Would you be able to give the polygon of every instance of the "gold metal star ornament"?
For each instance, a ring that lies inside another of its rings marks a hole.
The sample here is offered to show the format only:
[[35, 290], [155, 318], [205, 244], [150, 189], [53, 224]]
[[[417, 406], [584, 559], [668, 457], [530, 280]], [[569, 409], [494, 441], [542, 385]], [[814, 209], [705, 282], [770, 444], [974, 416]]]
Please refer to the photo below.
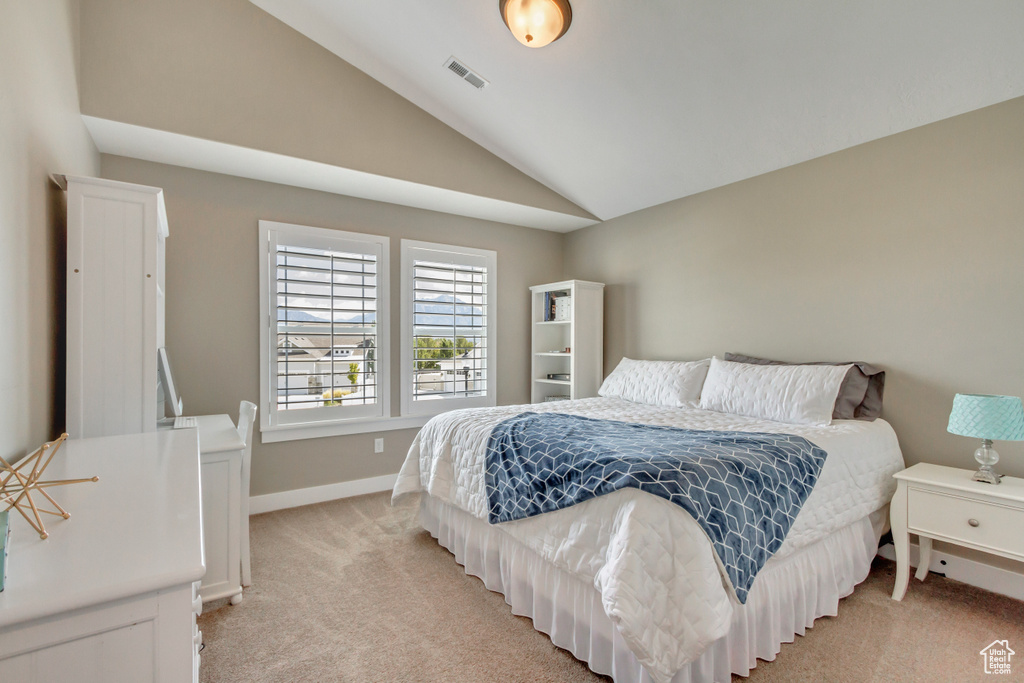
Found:
[[[74, 479], [42, 481], [40, 477], [68, 436], [66, 432], [54, 441], [43, 444], [35, 453], [23, 459], [13, 466], [0, 456], [0, 506], [6, 505], [3, 510], [16, 509], [39, 534], [41, 539], [46, 539], [48, 535], [42, 520], [41, 513], [55, 515], [66, 519], [71, 516], [46, 492], [47, 488], [77, 483], [98, 481], [98, 477]], [[31, 497], [34, 491], [45, 498], [56, 510], [45, 509], [42, 501], [37, 502]]]

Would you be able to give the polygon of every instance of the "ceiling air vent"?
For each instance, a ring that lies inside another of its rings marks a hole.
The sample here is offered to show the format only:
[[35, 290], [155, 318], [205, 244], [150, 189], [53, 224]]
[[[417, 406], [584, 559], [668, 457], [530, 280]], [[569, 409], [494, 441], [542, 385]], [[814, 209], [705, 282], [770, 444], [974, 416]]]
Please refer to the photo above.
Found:
[[446, 62], [444, 66], [449, 70], [464, 80], [477, 89], [482, 89], [489, 83], [476, 73], [452, 56]]

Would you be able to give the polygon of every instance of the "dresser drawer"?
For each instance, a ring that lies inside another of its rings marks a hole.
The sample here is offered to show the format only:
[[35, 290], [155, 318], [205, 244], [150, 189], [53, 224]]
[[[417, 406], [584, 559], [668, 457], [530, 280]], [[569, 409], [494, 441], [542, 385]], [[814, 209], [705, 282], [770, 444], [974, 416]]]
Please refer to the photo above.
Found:
[[910, 531], [943, 537], [1003, 553], [1011, 553], [1024, 557], [1024, 509], [1012, 507], [919, 489], [910, 488], [908, 492], [908, 526]]

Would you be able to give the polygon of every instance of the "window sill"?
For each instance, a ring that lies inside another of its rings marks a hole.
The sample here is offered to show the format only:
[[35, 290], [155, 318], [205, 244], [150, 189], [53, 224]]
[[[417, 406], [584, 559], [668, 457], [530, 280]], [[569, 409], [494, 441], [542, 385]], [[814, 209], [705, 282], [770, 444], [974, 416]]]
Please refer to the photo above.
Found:
[[324, 423], [309, 423], [273, 426], [261, 426], [261, 443], [271, 443], [307, 439], [387, 431], [422, 427], [432, 416], [404, 416], [398, 417], [363, 419]]

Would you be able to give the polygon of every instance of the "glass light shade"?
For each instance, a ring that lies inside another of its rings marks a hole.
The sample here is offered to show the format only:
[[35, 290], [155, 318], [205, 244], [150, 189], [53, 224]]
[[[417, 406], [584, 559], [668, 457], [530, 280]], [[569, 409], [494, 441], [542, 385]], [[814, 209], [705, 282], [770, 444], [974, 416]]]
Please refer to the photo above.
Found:
[[522, 44], [532, 48], [543, 47], [553, 42], [563, 35], [568, 28], [572, 17], [571, 9], [567, 0], [499, 0], [499, 7], [503, 20], [515, 38]]

